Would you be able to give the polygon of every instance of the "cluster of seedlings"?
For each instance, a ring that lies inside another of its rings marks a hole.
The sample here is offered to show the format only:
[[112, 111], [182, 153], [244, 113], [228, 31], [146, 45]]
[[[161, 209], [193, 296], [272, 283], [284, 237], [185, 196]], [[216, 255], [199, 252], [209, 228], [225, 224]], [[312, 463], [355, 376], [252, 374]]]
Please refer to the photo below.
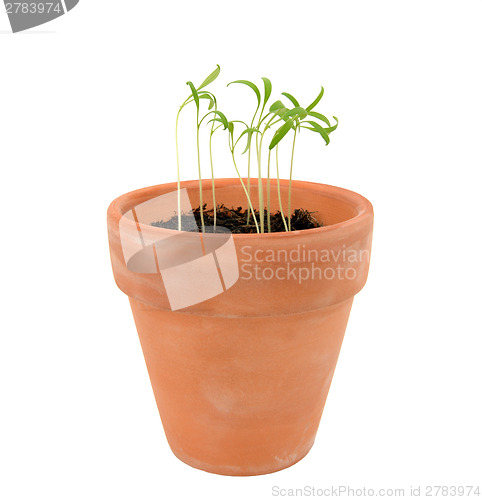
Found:
[[[236, 84], [243, 85], [250, 88], [256, 96], [256, 107], [250, 123], [239, 120], [229, 120], [219, 108], [215, 94], [205, 89], [216, 80], [220, 73], [219, 65], [197, 88], [191, 81], [187, 82], [190, 93], [181, 105], [176, 118], [176, 138], [178, 205], [177, 215], [170, 220], [155, 223], [155, 225], [180, 230], [199, 230], [193, 224], [192, 214], [200, 229], [205, 232], [207, 227], [223, 226], [235, 233], [258, 233], [288, 231], [318, 227], [322, 224], [308, 211], [301, 209], [292, 210], [291, 189], [294, 157], [297, 135], [304, 129], [317, 133], [328, 146], [331, 134], [338, 126], [338, 119], [333, 117], [334, 123], [314, 109], [323, 97], [324, 91], [323, 86], [314, 100], [307, 107], [302, 107], [298, 101], [292, 94], [285, 92], [281, 94], [285, 102], [277, 100], [269, 104], [272, 91], [272, 83], [268, 78], [262, 77], [263, 89], [248, 80], [238, 80], [231, 82], [228, 86]], [[178, 128], [181, 112], [187, 106], [194, 104], [196, 108], [196, 130], [197, 162], [199, 177], [199, 192], [200, 206], [190, 214], [182, 214], [181, 209], [181, 182], [178, 139]], [[233, 165], [246, 197], [246, 207], [229, 208], [216, 203], [215, 177], [214, 171], [212, 137], [219, 130], [226, 131], [229, 150]], [[209, 153], [212, 183], [212, 209], [207, 209], [203, 199], [200, 146], [200, 131], [202, 126], [209, 126]], [[278, 147], [281, 141], [286, 140], [290, 135], [292, 140], [289, 179], [288, 197], [283, 207], [280, 186]], [[257, 181], [254, 187], [257, 191], [260, 210], [254, 210], [251, 198], [253, 188], [252, 161], [254, 155]], [[247, 154], [247, 174], [245, 183], [238, 167], [240, 144], [246, 145], [240, 155]], [[279, 210], [275, 213], [271, 213], [270, 182], [276, 182]], [[273, 162], [275, 166], [275, 177], [271, 171]], [[266, 188], [263, 187], [263, 177], [266, 181]], [[266, 145], [268, 135], [271, 141]], [[267, 152], [262, 155], [267, 145]], [[201, 112], [207, 105], [207, 110]]]

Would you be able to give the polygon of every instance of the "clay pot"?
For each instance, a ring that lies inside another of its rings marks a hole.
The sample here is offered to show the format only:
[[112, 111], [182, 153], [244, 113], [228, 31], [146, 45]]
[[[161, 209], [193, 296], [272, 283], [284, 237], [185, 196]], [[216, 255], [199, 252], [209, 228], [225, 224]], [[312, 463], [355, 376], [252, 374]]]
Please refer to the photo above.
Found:
[[[354, 295], [364, 286], [368, 272], [374, 213], [370, 202], [356, 193], [336, 187], [294, 180], [292, 191], [292, 207], [312, 210], [325, 227], [287, 233], [232, 235], [205, 235], [151, 227], [149, 223], [162, 219], [172, 206], [175, 183], [140, 189], [117, 198], [108, 208], [108, 226], [111, 257], [116, 284], [129, 298], [154, 393], [168, 442], [174, 454], [182, 461], [201, 470], [224, 475], [254, 475], [274, 472], [290, 466], [305, 456], [313, 445], [341, 346]], [[238, 179], [221, 179], [216, 182], [216, 201], [227, 206], [246, 206], [244, 194]], [[198, 180], [182, 183], [193, 207], [199, 206]], [[276, 184], [271, 182], [271, 212], [278, 210]], [[203, 182], [204, 202], [211, 200], [210, 179]], [[288, 181], [281, 181], [283, 209], [286, 205]], [[257, 206], [256, 192], [253, 188], [253, 205]], [[184, 299], [191, 305], [182, 308]]]

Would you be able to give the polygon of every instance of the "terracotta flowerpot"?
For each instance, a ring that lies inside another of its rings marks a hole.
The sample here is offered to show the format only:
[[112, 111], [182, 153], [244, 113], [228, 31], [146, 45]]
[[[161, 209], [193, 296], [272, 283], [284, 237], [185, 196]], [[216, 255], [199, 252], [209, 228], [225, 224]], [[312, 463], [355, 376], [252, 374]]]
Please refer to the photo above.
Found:
[[[356, 193], [332, 186], [294, 180], [292, 191], [292, 207], [314, 211], [325, 227], [287, 233], [232, 235], [206, 235], [156, 228], [149, 225], [178, 209], [171, 204], [177, 199], [175, 183], [145, 188], [120, 196], [109, 206], [108, 227], [111, 258], [116, 283], [129, 298], [162, 422], [171, 449], [178, 458], [191, 466], [210, 472], [229, 475], [253, 475], [269, 473], [291, 466], [306, 455], [313, 444], [338, 357], [354, 295], [364, 286], [367, 277], [372, 236], [373, 212], [370, 202]], [[216, 201], [230, 207], [247, 205], [238, 179], [221, 179], [216, 182]], [[198, 180], [182, 183], [193, 207], [199, 206]], [[276, 183], [271, 181], [271, 212], [278, 210]], [[210, 179], [203, 182], [204, 202], [211, 201]], [[287, 206], [287, 181], [281, 181], [283, 208]], [[253, 203], [256, 207], [256, 189], [252, 189]], [[192, 304], [182, 308], [183, 299]]]

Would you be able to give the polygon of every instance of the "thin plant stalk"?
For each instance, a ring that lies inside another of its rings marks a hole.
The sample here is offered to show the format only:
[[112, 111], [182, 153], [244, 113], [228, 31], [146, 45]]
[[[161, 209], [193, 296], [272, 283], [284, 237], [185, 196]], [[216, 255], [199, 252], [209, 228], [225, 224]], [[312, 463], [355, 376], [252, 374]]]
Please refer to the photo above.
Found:
[[258, 160], [258, 187], [259, 209], [260, 217], [261, 233], [264, 233], [264, 214], [265, 210], [264, 203], [264, 198], [262, 182], [262, 167], [261, 163], [262, 157], [261, 159], [262, 136], [258, 144], [258, 138], [256, 135], [257, 162]]
[[211, 167], [212, 187], [213, 204], [214, 216], [214, 231], [216, 231], [217, 213], [217, 209], [215, 193], [215, 182], [214, 171], [212, 153], [212, 138], [214, 131], [214, 121], [213, 123], [210, 135], [209, 143], [210, 163]]
[[[258, 189], [260, 192], [260, 218], [261, 222], [262, 232], [264, 232], [264, 205], [262, 184], [261, 177], [261, 156], [262, 144], [264, 136], [275, 116], [273, 116], [266, 125], [262, 134], [258, 146], [258, 136], [256, 136], [256, 145], [258, 156], [258, 168], [259, 172], [258, 179]], [[268, 232], [271, 232], [270, 207], [270, 158], [271, 150], [268, 150], [268, 164], [267, 187], [267, 218]], [[261, 123], [261, 118], [258, 126], [258, 128]]]
[[277, 180], [277, 184], [279, 203], [280, 210], [285, 228], [285, 231], [288, 232], [288, 227], [286, 223], [286, 222], [282, 205], [281, 195], [280, 184], [279, 168], [278, 151], [278, 145], [276, 145], [276, 162]]
[[270, 200], [270, 162], [271, 150], [269, 150], [268, 152], [268, 156], [267, 177], [267, 221], [268, 233], [272, 232], [271, 231], [271, 221]]
[[[258, 99], [258, 103], [254, 114], [252, 119], [250, 128], [253, 128], [254, 122], [259, 109], [260, 108], [261, 100], [260, 94], [258, 88], [252, 83], [245, 80], [238, 80], [228, 84], [228, 86], [234, 83], [243, 84], [249, 86], [256, 94]], [[250, 201], [250, 173], [251, 151], [251, 144], [248, 147], [248, 161], [247, 190], [247, 196]], [[246, 224], [249, 224], [250, 213], [248, 210], [247, 220]], [[254, 218], [254, 211], [253, 216]]]
[[200, 130], [199, 121], [199, 110], [197, 110], [197, 150], [198, 166], [199, 182], [200, 204], [200, 215], [202, 228], [202, 232], [205, 233], [205, 228], [203, 210], [203, 203], [202, 180], [201, 166], [200, 153], [200, 139], [199, 128]]
[[292, 177], [293, 165], [295, 146], [297, 131], [295, 127], [292, 149], [291, 161], [290, 172], [289, 184], [288, 197], [288, 221], [289, 231], [291, 231], [291, 199]]
[[180, 184], [180, 165], [179, 158], [178, 135], [178, 131], [179, 117], [182, 110], [187, 103], [191, 99], [188, 97], [183, 103], [180, 108], [177, 114], [176, 120], [175, 133], [176, 151], [177, 169], [177, 190], [178, 220], [178, 229], [180, 232], [182, 228], [181, 223], [181, 208], [180, 189], [181, 191]]
[[248, 201], [249, 209], [251, 210], [256, 227], [256, 228], [258, 234], [260, 232], [259, 227], [250, 198], [247, 190], [239, 171], [235, 160], [234, 149], [232, 149], [231, 152], [233, 162], [235, 169], [244, 191]]
[[[250, 176], [251, 152], [251, 147], [249, 147], [248, 152], [248, 158], [247, 177], [247, 188], [248, 196], [250, 196]], [[251, 212], [248, 209], [247, 222], [246, 224], [249, 225], [250, 217]]]
[[178, 131], [179, 117], [182, 110], [185, 106], [191, 99], [191, 95], [181, 105], [176, 117], [175, 134], [176, 153], [177, 169], [177, 195], [178, 217], [178, 229], [180, 232], [182, 228], [181, 219], [181, 202], [180, 193], [181, 189], [180, 184], [181, 183], [180, 178], [180, 169], [179, 154], [178, 135]]
[[[217, 207], [215, 191], [215, 181], [213, 161], [212, 148], [212, 139], [214, 132], [224, 125], [223, 118], [226, 120], [223, 114], [215, 109], [215, 110], [205, 115], [201, 120], [199, 127], [203, 121], [209, 114], [213, 113], [221, 116], [221, 119], [212, 118], [212, 124], [209, 139], [209, 146], [210, 166], [211, 170], [212, 190], [213, 203], [214, 225], [214, 231], [216, 231], [217, 223]], [[214, 128], [216, 120], [217, 121], [222, 123], [218, 127]]]
[[180, 232], [182, 228], [181, 225], [181, 208], [180, 189], [181, 191], [180, 184], [180, 167], [179, 158], [178, 135], [178, 126], [179, 118], [182, 106], [177, 113], [176, 122], [175, 136], [176, 148], [177, 170], [177, 194], [178, 216], [178, 229]]

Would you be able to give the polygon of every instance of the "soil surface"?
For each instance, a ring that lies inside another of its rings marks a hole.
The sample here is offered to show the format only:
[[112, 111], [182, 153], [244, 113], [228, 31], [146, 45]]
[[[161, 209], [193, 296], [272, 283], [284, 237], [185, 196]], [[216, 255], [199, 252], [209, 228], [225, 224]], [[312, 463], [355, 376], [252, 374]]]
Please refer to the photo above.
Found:
[[[251, 211], [248, 218], [248, 210], [241, 207], [233, 208], [228, 208], [223, 205], [218, 205], [216, 216], [216, 225], [224, 227], [230, 230], [233, 234], [246, 233], [257, 233], [256, 226], [253, 220]], [[301, 230], [321, 227], [323, 224], [314, 217], [312, 212], [302, 209], [295, 209], [291, 217], [291, 230]], [[181, 226], [183, 231], [200, 231], [202, 226], [199, 206], [193, 210], [196, 225], [192, 218], [192, 214], [181, 214]], [[285, 227], [282, 214], [279, 211], [271, 215], [270, 220], [271, 232], [285, 232]], [[203, 211], [204, 223], [208, 231], [212, 232], [214, 224], [214, 209], [207, 210], [205, 204]], [[158, 221], [151, 224], [152, 226], [178, 230], [178, 217], [174, 216], [167, 221]], [[264, 220], [265, 228], [265, 232], [268, 232], [268, 219], [266, 211]], [[255, 210], [256, 218], [259, 225], [259, 212]], [[288, 225], [288, 217], [285, 217], [286, 225]]]

